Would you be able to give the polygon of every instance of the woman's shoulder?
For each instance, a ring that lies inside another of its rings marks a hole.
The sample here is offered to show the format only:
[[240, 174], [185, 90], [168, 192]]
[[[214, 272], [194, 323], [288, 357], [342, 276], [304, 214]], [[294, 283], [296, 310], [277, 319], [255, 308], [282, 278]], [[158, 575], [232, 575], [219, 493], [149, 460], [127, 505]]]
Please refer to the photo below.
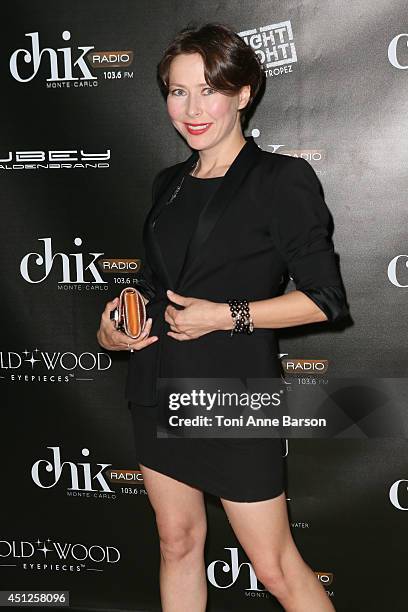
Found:
[[320, 180], [310, 162], [302, 157], [296, 157], [275, 152], [260, 150], [263, 152], [259, 157], [258, 170], [260, 174], [259, 178], [263, 181], [259, 184], [268, 185], [272, 190], [289, 188], [293, 185], [303, 186], [308, 189], [317, 190], [321, 189], [321, 185]]
[[261, 149], [260, 164], [267, 170], [273, 169], [280, 172], [297, 173], [315, 173], [312, 165], [303, 157], [296, 157], [283, 153], [268, 151]]

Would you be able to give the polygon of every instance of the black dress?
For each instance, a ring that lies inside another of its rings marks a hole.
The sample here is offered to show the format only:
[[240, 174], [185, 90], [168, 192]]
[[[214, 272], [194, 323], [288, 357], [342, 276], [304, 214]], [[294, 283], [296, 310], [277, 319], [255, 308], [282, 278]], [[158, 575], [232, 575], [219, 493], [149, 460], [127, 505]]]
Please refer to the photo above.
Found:
[[[134, 431], [137, 460], [143, 465], [211, 494], [233, 501], [251, 502], [274, 498], [284, 491], [284, 450], [281, 438], [157, 438], [156, 431], [158, 406], [145, 406], [130, 402], [130, 408]], [[202, 179], [186, 174], [180, 191], [172, 203], [167, 205], [156, 222], [155, 231], [172, 278], [176, 279], [183, 263], [188, 243], [203, 206], [220, 185], [224, 177]], [[170, 358], [162, 357], [160, 365], [160, 377], [171, 377]], [[183, 345], [194, 340], [179, 341], [174, 339], [172, 351], [183, 350]], [[200, 371], [194, 371], [194, 365], [191, 375], [200, 377]]]

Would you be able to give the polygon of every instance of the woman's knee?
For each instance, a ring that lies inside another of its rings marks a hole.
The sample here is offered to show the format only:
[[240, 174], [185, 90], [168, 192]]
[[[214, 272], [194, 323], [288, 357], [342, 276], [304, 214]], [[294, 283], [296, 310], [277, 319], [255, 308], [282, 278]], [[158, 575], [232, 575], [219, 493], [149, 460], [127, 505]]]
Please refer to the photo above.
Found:
[[196, 555], [203, 555], [207, 529], [205, 523], [198, 525], [187, 522], [184, 524], [170, 522], [164, 525], [158, 525], [158, 529], [160, 544], [160, 552], [164, 561], [180, 561], [184, 559]]
[[258, 562], [252, 563], [257, 579], [264, 585], [267, 590], [279, 598], [283, 598], [287, 596], [290, 590], [290, 586], [279, 558], [275, 558], [268, 561], [266, 557]]

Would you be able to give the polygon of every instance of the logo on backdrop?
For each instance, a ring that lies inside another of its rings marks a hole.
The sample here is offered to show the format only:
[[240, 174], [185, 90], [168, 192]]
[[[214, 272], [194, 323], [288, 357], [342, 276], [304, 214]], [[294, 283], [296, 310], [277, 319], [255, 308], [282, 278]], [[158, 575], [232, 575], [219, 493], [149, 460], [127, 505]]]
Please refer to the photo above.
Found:
[[408, 55], [407, 51], [408, 43], [408, 33], [402, 33], [397, 35], [393, 38], [389, 44], [388, 49], [388, 58], [391, 65], [398, 69], [403, 70], [408, 69]]
[[[53, 278], [57, 285], [58, 290], [74, 290], [78, 291], [109, 290], [109, 285], [102, 275], [104, 273], [110, 273], [113, 284], [123, 285], [137, 284], [139, 280], [125, 275], [136, 275], [141, 266], [141, 260], [133, 258], [106, 258], [98, 260], [105, 252], [84, 252], [84, 250], [74, 253], [55, 252], [51, 236], [45, 238], [37, 238], [41, 245], [37, 251], [26, 253], [22, 258], [20, 264], [20, 274], [27, 283], [34, 284], [40, 284]], [[75, 237], [73, 242], [76, 247], [81, 247], [83, 243], [82, 237]]]
[[[97, 463], [93, 461], [73, 460], [71, 456], [68, 460], [60, 446], [46, 446], [45, 456], [33, 462], [31, 469], [31, 478], [34, 484], [41, 489], [64, 490], [67, 497], [71, 497], [87, 499], [96, 499], [106, 501], [117, 500], [120, 495], [147, 497], [141, 470], [131, 469], [119, 469], [113, 468], [111, 463]], [[81, 458], [90, 456], [90, 450], [86, 448], [81, 448]]]
[[408, 255], [401, 254], [394, 257], [390, 262], [388, 266], [387, 273], [389, 279], [391, 283], [395, 286], [400, 288], [404, 288], [408, 287], [408, 276], [406, 270], [408, 267]]
[[92, 544], [77, 542], [72, 543], [67, 541], [61, 542], [48, 539], [40, 540], [37, 536], [37, 540], [0, 540], [0, 567], [4, 566], [33, 571], [43, 570], [55, 572], [77, 572], [88, 570], [105, 571], [110, 565], [118, 563], [122, 557], [117, 547], [103, 544]]
[[[277, 153], [294, 157], [300, 157], [304, 159], [309, 162], [318, 163], [322, 162], [326, 160], [326, 149], [319, 149], [309, 148], [305, 149], [291, 148], [286, 148], [286, 145], [282, 144], [267, 144], [266, 146], [270, 148], [273, 153]], [[253, 128], [251, 131], [251, 134], [255, 139], [261, 137], [261, 130], [257, 128]]]
[[[94, 51], [94, 46], [69, 45], [56, 48], [47, 47], [41, 48], [39, 31], [24, 34], [28, 39], [26, 48], [19, 48], [12, 52], [9, 63], [10, 73], [15, 80], [21, 83], [27, 83], [39, 77], [41, 67], [41, 75], [45, 75], [46, 88], [94, 87], [99, 85], [99, 76], [92, 74], [91, 69], [105, 69], [99, 74], [103, 80], [110, 80], [133, 79], [133, 71], [121, 70], [131, 65], [133, 61], [133, 50], [119, 51], [114, 50], [108, 51]], [[62, 40], [66, 42], [71, 41], [71, 33], [68, 29], [61, 33]]]
[[25, 350], [20, 352], [12, 351], [0, 351], [0, 379], [4, 381], [23, 383], [60, 383], [93, 381], [97, 373], [110, 369], [112, 362], [109, 354], [102, 352], [95, 353], [89, 352], [75, 353], [71, 351], [44, 351], [37, 348], [33, 350]]
[[[237, 547], [225, 547], [225, 551], [229, 551], [229, 556], [228, 561], [219, 559], [210, 563], [207, 568], [207, 574], [209, 582], [215, 587], [224, 589], [231, 588], [236, 582], [241, 572], [245, 573], [247, 578], [247, 587], [243, 590], [262, 592], [263, 598], [269, 598], [270, 594], [266, 590], [259, 587], [259, 583], [254, 570], [252, 564], [248, 562], [239, 563], [239, 552]], [[333, 573], [329, 572], [315, 572], [316, 576], [324, 586], [332, 585], [333, 580]], [[221, 581], [218, 580], [216, 573], [218, 573]], [[245, 594], [250, 596], [250, 592]]]
[[297, 57], [292, 28], [290, 20], [285, 21], [255, 28], [237, 33], [242, 37], [247, 44], [252, 47], [259, 57], [263, 66], [266, 77], [280, 76], [280, 75], [292, 72], [292, 65], [297, 61]]
[[86, 152], [81, 148], [77, 149], [65, 150], [29, 150], [9, 151], [6, 153], [0, 153], [0, 170], [22, 170], [45, 169], [69, 169], [110, 168], [109, 161], [111, 157], [111, 150], [107, 149], [101, 152]]
[[389, 498], [393, 506], [399, 510], [408, 511], [408, 497], [407, 493], [408, 489], [408, 479], [399, 479], [392, 484], [389, 491]]
[[[37, 284], [45, 281], [53, 270], [58, 279], [59, 286], [69, 285], [89, 288], [95, 285], [107, 290], [107, 283], [101, 276], [95, 264], [98, 258], [104, 254], [103, 252], [92, 252], [84, 254], [83, 252], [73, 253], [68, 254], [60, 252], [53, 253], [52, 241], [51, 237], [37, 239], [42, 245], [41, 252], [31, 252], [26, 254], [22, 259], [20, 265], [20, 271], [21, 275], [25, 281], [31, 284]], [[82, 246], [82, 238], [76, 237], [73, 242], [76, 247]]]
[[286, 374], [307, 375], [318, 375], [327, 373], [328, 367], [328, 359], [315, 359], [293, 358], [287, 358], [282, 360], [283, 369]]
[[281, 375], [282, 380], [286, 385], [290, 386], [294, 380], [297, 385], [301, 380], [303, 384], [313, 384], [316, 382], [320, 385], [326, 385], [330, 379], [327, 376], [329, 368], [329, 359], [321, 359], [303, 358], [289, 357], [287, 353], [279, 353], [279, 357], [282, 367], [283, 378]]
[[[53, 279], [59, 291], [108, 291], [109, 284], [102, 274], [109, 274], [111, 283], [115, 285], [138, 285], [137, 275], [141, 266], [141, 259], [121, 257], [99, 259], [104, 253], [85, 252], [85, 249], [75, 253], [54, 252], [53, 240], [50, 236], [46, 238], [38, 238], [40, 245], [37, 250], [24, 255], [20, 262], [20, 273], [24, 280], [32, 285], [37, 285]], [[82, 238], [78, 236], [72, 241], [76, 247], [80, 247], [84, 244]]]
[[[47, 459], [40, 459], [33, 464], [31, 471], [31, 476], [34, 483], [39, 487], [45, 489], [49, 489], [63, 483], [68, 485], [66, 488], [68, 496], [81, 496], [99, 498], [108, 496], [111, 500], [116, 497], [114, 490], [110, 488], [106, 479], [103, 474], [104, 470], [113, 464], [83, 462], [61, 461], [61, 452], [59, 446], [48, 446], [52, 454], [51, 460]], [[91, 454], [88, 448], [82, 448], [81, 453], [83, 457], [87, 457]]]

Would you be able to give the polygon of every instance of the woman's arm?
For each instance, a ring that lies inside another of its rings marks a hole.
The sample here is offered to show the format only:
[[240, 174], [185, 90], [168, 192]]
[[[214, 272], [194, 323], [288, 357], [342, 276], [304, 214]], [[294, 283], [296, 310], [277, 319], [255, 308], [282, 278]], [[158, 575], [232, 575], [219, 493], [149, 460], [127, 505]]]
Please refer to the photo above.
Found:
[[[295, 285], [296, 290], [281, 296], [253, 304], [253, 314], [257, 313], [258, 327], [283, 327], [323, 321], [336, 321], [348, 315], [349, 311], [329, 229], [330, 221], [330, 212], [324, 200], [319, 181], [313, 168], [307, 161], [301, 158], [289, 158], [279, 170], [274, 182], [270, 231], [277, 249]], [[291, 312], [284, 312], [287, 307]]]
[[[249, 306], [254, 328], [282, 328], [317, 322], [328, 321], [327, 315], [308, 297], [301, 291], [294, 290], [284, 295], [268, 299], [256, 301], [250, 301]], [[228, 330], [232, 329], [233, 325], [233, 320], [231, 316], [229, 305], [226, 303], [221, 303], [216, 305], [214, 309], [216, 321], [215, 325], [217, 329]]]
[[[311, 165], [303, 159], [291, 158], [278, 172], [274, 182], [274, 192], [272, 200], [271, 231], [275, 244], [296, 286], [296, 290], [274, 298], [249, 302], [250, 313], [255, 327], [266, 328], [282, 328], [317, 322], [332, 321], [342, 318], [349, 313], [334, 253], [334, 246], [328, 231], [330, 213], [321, 193], [319, 181]], [[227, 330], [232, 328], [232, 319], [228, 303], [216, 305], [214, 312], [219, 328]]]

